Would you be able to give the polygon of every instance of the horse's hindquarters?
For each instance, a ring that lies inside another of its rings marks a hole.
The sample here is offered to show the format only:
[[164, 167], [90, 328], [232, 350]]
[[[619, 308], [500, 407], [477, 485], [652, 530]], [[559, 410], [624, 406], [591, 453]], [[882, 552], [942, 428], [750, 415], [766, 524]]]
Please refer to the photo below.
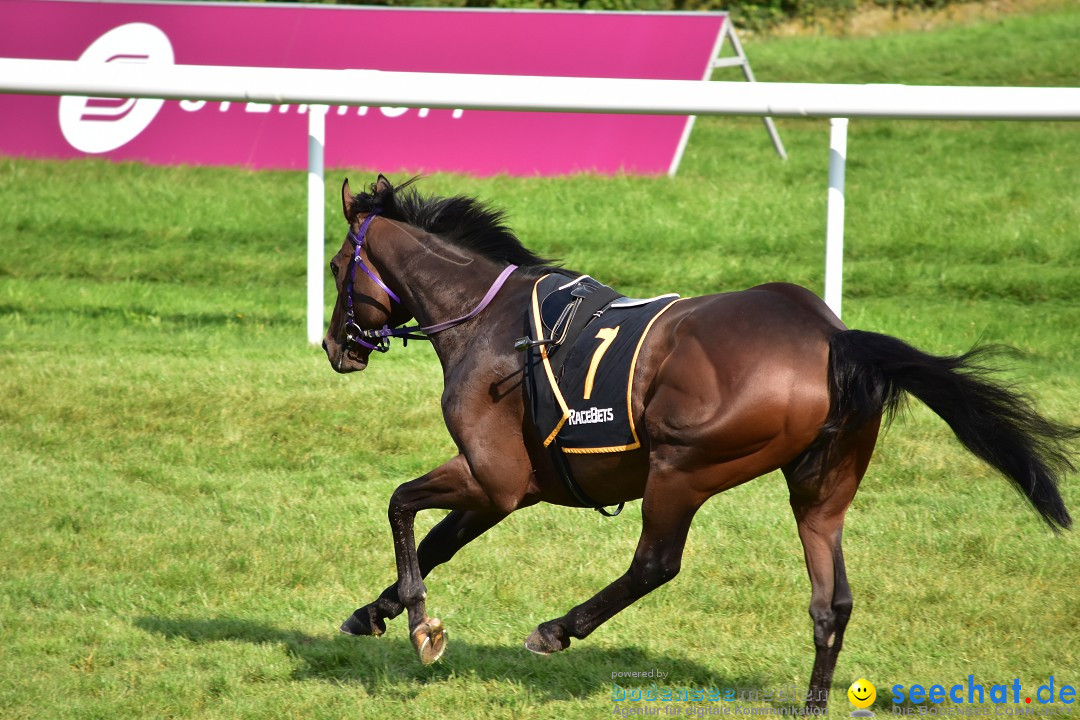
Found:
[[643, 423], [651, 448], [668, 447], [689, 466], [702, 467], [738, 461], [744, 468], [736, 474], [738, 483], [776, 469], [795, 458], [817, 438], [829, 412], [828, 338], [838, 330], [821, 311], [816, 297], [804, 290], [813, 302], [795, 293], [779, 293], [768, 287], [683, 301], [665, 316], [642, 354], [635, 402], [640, 402]]

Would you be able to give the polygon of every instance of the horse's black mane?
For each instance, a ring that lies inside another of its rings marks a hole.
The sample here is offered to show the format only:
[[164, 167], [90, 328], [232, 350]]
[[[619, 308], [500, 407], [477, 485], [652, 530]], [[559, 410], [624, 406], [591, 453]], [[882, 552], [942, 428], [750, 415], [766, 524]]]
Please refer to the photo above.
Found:
[[494, 208], [478, 199], [466, 196], [443, 197], [423, 195], [410, 186], [420, 177], [415, 177], [395, 187], [386, 182], [370, 185], [370, 192], [355, 194], [351, 210], [356, 213], [367, 213], [378, 208], [381, 216], [407, 223], [439, 237], [449, 243], [500, 263], [517, 265], [529, 274], [539, 275], [548, 272], [565, 270], [550, 260], [537, 255], [522, 244], [515, 234], [505, 223], [505, 211]]

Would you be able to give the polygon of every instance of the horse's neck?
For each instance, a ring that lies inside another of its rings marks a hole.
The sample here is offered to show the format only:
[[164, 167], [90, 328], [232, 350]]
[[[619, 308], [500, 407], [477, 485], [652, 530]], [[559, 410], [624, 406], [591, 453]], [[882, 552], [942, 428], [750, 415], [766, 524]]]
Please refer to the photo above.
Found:
[[[399, 275], [397, 284], [401, 289], [401, 296], [405, 305], [421, 326], [431, 326], [465, 316], [480, 303], [497, 278], [502, 269], [491, 261], [422, 234], [414, 235], [411, 230], [391, 242], [386, 265]], [[467, 322], [460, 326], [431, 336], [432, 343], [444, 365], [468, 353], [476, 328], [476, 322]]]

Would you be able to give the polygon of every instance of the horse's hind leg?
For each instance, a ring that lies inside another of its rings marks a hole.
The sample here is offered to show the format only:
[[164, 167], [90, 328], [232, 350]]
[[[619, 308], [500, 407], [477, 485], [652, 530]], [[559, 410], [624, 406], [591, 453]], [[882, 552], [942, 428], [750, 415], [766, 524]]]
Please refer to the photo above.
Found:
[[812, 588], [810, 611], [814, 629], [815, 658], [806, 703], [807, 708], [826, 708], [835, 667], [842, 645], [844, 632], [852, 611], [852, 597], [846, 574], [841, 544], [844, 517], [869, 462], [877, 438], [878, 422], [873, 422], [831, 448], [825, 447], [812, 448], [783, 469], [789, 488], [791, 506], [797, 522]]
[[643, 596], [678, 575], [687, 535], [694, 515], [707, 496], [690, 495], [687, 484], [649, 481], [642, 506], [642, 531], [633, 560], [627, 572], [587, 601], [575, 607], [562, 617], [546, 622], [537, 627], [525, 642], [526, 648], [535, 653], [545, 655], [562, 650], [569, 646], [571, 638], [585, 638], [605, 621]]
[[[460, 549], [505, 518], [507, 514], [500, 511], [470, 511], [454, 510], [432, 528], [417, 547], [417, 556], [421, 577], [425, 579], [433, 568], [450, 560]], [[342, 625], [340, 629], [344, 634], [381, 636], [386, 630], [385, 620], [395, 618], [405, 609], [399, 595], [398, 582], [383, 591], [377, 600], [357, 610]]]

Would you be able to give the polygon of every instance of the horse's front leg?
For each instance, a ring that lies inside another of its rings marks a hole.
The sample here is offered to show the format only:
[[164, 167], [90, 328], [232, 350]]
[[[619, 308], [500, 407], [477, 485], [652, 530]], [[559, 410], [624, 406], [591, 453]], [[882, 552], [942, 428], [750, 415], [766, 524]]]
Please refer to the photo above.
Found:
[[[425, 579], [433, 568], [450, 560], [460, 549], [505, 518], [507, 513], [499, 511], [472, 511], [454, 510], [432, 528], [418, 546], [417, 555], [421, 577]], [[344, 634], [381, 636], [386, 630], [385, 620], [396, 618], [405, 609], [399, 594], [399, 586], [395, 583], [384, 590], [377, 600], [357, 610], [342, 625], [340, 629]]]
[[[388, 516], [393, 537], [398, 578], [395, 585], [399, 603], [408, 614], [410, 637], [421, 661], [428, 665], [440, 658], [445, 648], [446, 634], [441, 621], [427, 616], [425, 607], [426, 591], [414, 537], [415, 514], [424, 509], [479, 510], [493, 510], [490, 500], [473, 475], [465, 458], [460, 455], [421, 477], [401, 485], [394, 492], [389, 503]], [[389, 616], [401, 611], [391, 602], [383, 602], [380, 610]]]

